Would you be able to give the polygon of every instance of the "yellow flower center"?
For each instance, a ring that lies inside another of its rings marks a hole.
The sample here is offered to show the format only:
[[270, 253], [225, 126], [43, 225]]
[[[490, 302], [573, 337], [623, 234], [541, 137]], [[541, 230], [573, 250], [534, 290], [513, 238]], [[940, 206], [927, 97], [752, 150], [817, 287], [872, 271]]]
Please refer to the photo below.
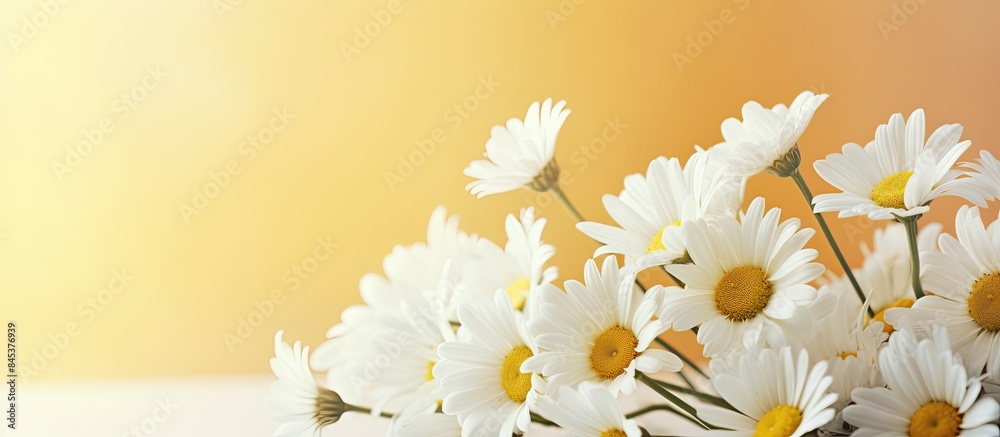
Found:
[[715, 290], [715, 301], [717, 310], [731, 321], [742, 322], [754, 318], [764, 310], [773, 294], [772, 284], [766, 279], [766, 274], [761, 268], [748, 266], [740, 266], [729, 271], [719, 281]]
[[626, 369], [636, 356], [635, 348], [638, 344], [637, 336], [629, 329], [618, 325], [605, 331], [596, 338], [590, 356], [591, 366], [597, 375], [605, 379], [612, 379], [624, 373]]
[[615, 428], [611, 428], [613, 429], [608, 429], [604, 431], [600, 434], [600, 437], [627, 437], [627, 434], [623, 430]]
[[510, 351], [503, 361], [501, 373], [501, 385], [510, 398], [519, 403], [524, 402], [532, 386], [532, 373], [522, 373], [520, 370], [522, 363], [533, 355], [532, 351], [526, 346], [519, 346]]
[[425, 374], [426, 381], [432, 381], [434, 378], [433, 371], [434, 365], [435, 367], [436, 362], [429, 362], [427, 366], [426, 376]]
[[801, 423], [803, 416], [803, 412], [796, 407], [788, 405], [779, 405], [766, 413], [762, 416], [753, 435], [755, 437], [789, 437], [794, 433]]
[[907, 182], [913, 174], [913, 171], [902, 171], [889, 176], [884, 179], [873, 188], [871, 194], [871, 198], [876, 205], [886, 208], [892, 208], [905, 209], [904, 194]]
[[857, 357], [857, 353], [856, 351], [854, 352], [842, 352], [837, 354], [837, 355], [841, 360], [845, 360], [849, 357]]
[[983, 276], [972, 285], [972, 289], [967, 300], [969, 314], [978, 325], [987, 331], [994, 332], [1000, 331], [1000, 273], [991, 273]]
[[660, 250], [664, 250], [666, 249], [662, 242], [662, 237], [665, 230], [671, 226], [680, 226], [681, 222], [680, 220], [676, 220], [671, 224], [664, 227], [654, 235], [650, 241], [647, 246], [647, 253], [651, 253]]
[[962, 420], [956, 408], [947, 403], [935, 401], [926, 404], [919, 408], [910, 420], [909, 431], [909, 436], [928, 437], [949, 437], [958, 436]]
[[531, 287], [531, 281], [527, 278], [522, 277], [514, 281], [506, 288], [506, 292], [512, 303], [514, 308], [518, 310], [523, 310], [527, 297], [528, 292]]
[[882, 331], [888, 334], [892, 334], [894, 331], [894, 327], [886, 322], [884, 318], [886, 310], [893, 308], [909, 308], [916, 302], [912, 299], [908, 298], [902, 298], [890, 304], [883, 309], [876, 313], [872, 320], [882, 322], [884, 326]]

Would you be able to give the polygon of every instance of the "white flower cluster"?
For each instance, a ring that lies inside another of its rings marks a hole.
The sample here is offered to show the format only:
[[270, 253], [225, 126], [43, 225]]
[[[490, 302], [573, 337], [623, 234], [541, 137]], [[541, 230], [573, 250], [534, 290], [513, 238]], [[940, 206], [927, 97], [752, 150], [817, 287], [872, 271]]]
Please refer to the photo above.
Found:
[[[1000, 426], [1000, 220], [985, 225], [978, 208], [1000, 197], [1000, 162], [984, 150], [976, 163], [955, 164], [972, 143], [961, 139], [961, 125], [944, 125], [926, 137], [924, 113], [918, 108], [907, 120], [895, 113], [865, 147], [853, 143], [815, 163], [816, 173], [841, 192], [813, 196], [800, 172], [799, 140], [826, 96], [804, 91], [788, 106], [765, 108], [753, 101], [743, 106], [742, 118], [722, 122], [723, 142], [708, 149], [697, 148], [687, 160], [661, 157], [651, 161], [645, 174], [627, 176], [621, 193], [602, 198], [613, 225], [580, 220], [576, 228], [602, 244], [583, 268], [583, 281], [569, 280], [557, 287], [555, 268], [547, 265], [556, 250], [541, 240], [545, 219], [536, 219], [532, 208], [507, 217], [505, 246], [460, 231], [457, 220], [440, 208], [431, 216], [426, 243], [397, 247], [383, 260], [384, 275], [366, 275], [358, 285], [364, 304], [348, 308], [314, 353], [276, 337], [272, 368], [278, 377], [271, 401], [281, 423], [275, 436], [310, 436], [348, 412], [390, 417], [390, 436], [511, 436], [546, 427], [560, 427], [576, 436], [613, 437], [650, 435], [649, 428], [670, 429], [678, 422], [645, 414], [661, 410], [709, 436], [998, 436]], [[473, 162], [465, 173], [476, 179], [467, 188], [479, 197], [525, 188], [555, 195], [575, 217], [579, 215], [562, 191], [555, 155], [556, 136], [569, 114], [564, 102], [545, 101], [530, 106], [526, 116], [492, 128], [485, 160]], [[755, 197], [744, 207], [746, 179], [764, 172], [793, 181], [809, 203], [844, 276], [826, 274], [816, 249], [806, 247], [815, 231]], [[897, 221], [877, 231], [860, 267], [849, 267], [820, 213], [837, 211], [840, 217], [859, 215]], [[917, 224], [934, 199], [949, 194], [972, 203], [956, 212], [954, 237], [936, 223]], [[664, 400], [629, 413], [621, 399], [637, 395], [640, 382]], [[691, 331], [703, 348], [701, 356], [687, 358], [666, 340]], [[669, 284], [639, 283], [640, 271], [658, 269]], [[318, 384], [312, 372], [326, 372], [325, 384]]]

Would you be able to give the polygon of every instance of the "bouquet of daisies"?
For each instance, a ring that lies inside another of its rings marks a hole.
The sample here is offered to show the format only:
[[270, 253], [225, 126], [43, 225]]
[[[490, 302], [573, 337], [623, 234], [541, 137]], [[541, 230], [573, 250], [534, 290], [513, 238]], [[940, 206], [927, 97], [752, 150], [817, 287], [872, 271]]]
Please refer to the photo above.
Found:
[[[1000, 436], [1000, 224], [984, 222], [979, 209], [1000, 197], [1000, 162], [984, 150], [975, 162], [956, 163], [972, 142], [961, 140], [961, 124], [942, 125], [927, 136], [923, 111], [891, 116], [866, 145], [849, 144], [813, 164], [814, 171], [837, 190], [814, 197], [800, 172], [802, 153], [797, 142], [826, 96], [803, 91], [791, 104], [765, 108], [753, 100], [742, 107], [742, 118], [722, 122], [724, 142], [685, 158], [656, 158], [644, 173], [626, 176], [621, 193], [602, 197], [613, 223], [586, 222], [564, 194], [554, 153], [558, 132], [570, 113], [563, 102], [532, 103], [525, 116], [492, 128], [484, 160], [472, 162], [464, 173], [474, 179], [466, 189], [480, 197], [524, 188], [550, 194], [575, 218], [580, 232], [602, 244], [583, 268], [583, 280], [556, 284], [557, 268], [547, 265], [556, 250], [541, 238], [546, 221], [529, 208], [505, 217], [506, 243], [502, 245], [460, 230], [458, 219], [439, 207], [430, 217], [426, 242], [397, 247], [383, 260], [384, 273], [364, 276], [359, 285], [364, 304], [347, 308], [312, 354], [298, 342], [288, 345], [278, 331], [271, 367], [277, 377], [270, 402], [280, 424], [274, 436], [312, 436], [350, 412], [386, 417], [392, 436], [514, 436], [562, 428], [561, 434], [592, 437], [667, 435], [758, 436], [846, 435], [869, 436]], [[810, 241], [816, 232], [757, 198], [744, 202], [746, 180], [763, 172], [793, 182], [809, 204], [826, 241]], [[823, 218], [824, 211], [884, 221], [859, 266], [848, 265]], [[942, 233], [942, 225], [919, 220], [940, 196], [956, 196], [969, 202], [955, 213], [955, 235]], [[686, 356], [663, 338], [667, 330], [692, 332], [703, 349], [702, 356]], [[818, 253], [811, 244], [833, 251], [840, 263], [829, 270], [815, 261]], [[658, 270], [665, 283], [649, 283], [648, 269]], [[316, 372], [326, 373], [325, 383], [317, 383]]]

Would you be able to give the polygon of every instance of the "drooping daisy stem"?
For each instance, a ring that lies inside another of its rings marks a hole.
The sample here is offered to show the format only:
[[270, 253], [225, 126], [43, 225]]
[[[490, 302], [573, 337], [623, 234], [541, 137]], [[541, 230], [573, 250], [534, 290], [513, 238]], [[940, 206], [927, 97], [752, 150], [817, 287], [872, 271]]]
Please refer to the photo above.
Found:
[[552, 195], [571, 216], [578, 222], [584, 222], [585, 220], [576, 208], [572, 204], [566, 196], [559, 185], [556, 183], [549, 186], [548, 190]]
[[[829, 228], [821, 213], [812, 212], [836, 256], [844, 272], [862, 303], [866, 301], [865, 295], [862, 291], [860, 286]], [[813, 196], [800, 172], [796, 168], [790, 175], [807, 202], [811, 211], [813, 211]], [[874, 317], [874, 312], [870, 307], [868, 310], [870, 316]]]
[[901, 222], [905, 227], [907, 233], [908, 245], [911, 257], [911, 275], [912, 287], [915, 295], [915, 299], [919, 299], [925, 296], [920, 278], [920, 268], [919, 249], [917, 240], [918, 232], [918, 227], [917, 222], [920, 215], [902, 218], [898, 218], [897, 221]]
[[655, 391], [667, 400], [682, 410], [695, 420], [698, 424], [706, 429], [713, 429], [698, 417], [697, 412], [695, 408], [678, 397], [662, 386], [655, 380], [641, 372], [636, 372], [637, 378], [649, 387]]

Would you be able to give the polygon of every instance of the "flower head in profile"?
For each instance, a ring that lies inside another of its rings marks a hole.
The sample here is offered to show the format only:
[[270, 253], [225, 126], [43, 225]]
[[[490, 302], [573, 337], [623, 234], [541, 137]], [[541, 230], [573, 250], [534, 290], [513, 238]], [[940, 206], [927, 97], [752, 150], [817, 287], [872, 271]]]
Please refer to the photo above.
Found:
[[919, 216], [930, 210], [929, 203], [936, 198], [947, 195], [955, 195], [981, 206], [986, 206], [982, 191], [969, 188], [981, 184], [972, 178], [959, 178], [963, 172], [952, 168], [958, 159], [971, 145], [970, 141], [959, 141], [963, 130], [960, 124], [944, 125], [935, 130], [929, 138], [925, 138], [925, 118], [923, 109], [916, 109], [905, 122], [901, 114], [894, 114], [887, 124], [880, 125], [876, 130], [875, 139], [863, 147], [853, 143], [844, 145], [841, 153], [831, 154], [814, 164], [815, 169], [822, 178], [843, 192], [817, 195], [814, 201], [814, 212], [838, 212], [839, 217], [866, 215], [873, 220], [900, 219]]
[[977, 208], [963, 206], [956, 215], [956, 237], [946, 234], [939, 236], [940, 252], [921, 252], [924, 263], [921, 277], [925, 288], [934, 293], [918, 300], [909, 308], [893, 308], [886, 313], [886, 320], [896, 326], [901, 325], [926, 334], [938, 326], [945, 328], [953, 342], [951, 348], [962, 355], [971, 374], [977, 375], [983, 372], [984, 367], [994, 365], [1000, 358], [995, 352], [1000, 348], [1000, 225], [995, 222], [986, 228]]
[[539, 409], [542, 414], [574, 436], [581, 437], [639, 437], [643, 435], [642, 431], [634, 420], [626, 418], [616, 399], [615, 393], [603, 385], [592, 382], [584, 382], [575, 389], [567, 386], [561, 387], [555, 399], [547, 397], [541, 399]]
[[730, 164], [734, 171], [748, 177], [765, 171], [783, 177], [789, 176], [799, 167], [800, 159], [797, 143], [820, 105], [828, 96], [824, 94], [816, 95], [810, 91], [804, 91], [797, 96], [790, 106], [779, 104], [768, 110], [755, 101], [746, 102], [742, 109], [743, 121], [733, 118], [726, 119], [722, 124], [723, 143], [719, 144], [720, 151], [730, 158]]
[[824, 360], [810, 367], [808, 352], [804, 351], [794, 354], [788, 346], [779, 350], [765, 349], [750, 352], [742, 356], [734, 363], [716, 359], [710, 362], [714, 385], [719, 394], [739, 412], [708, 405], [698, 407], [699, 416], [704, 420], [723, 429], [709, 431], [702, 435], [716, 437], [745, 436], [798, 437], [831, 421], [835, 413], [831, 405], [837, 400], [837, 394], [827, 393], [833, 379], [826, 374], [827, 364]]
[[272, 384], [271, 395], [267, 402], [274, 412], [279, 425], [273, 435], [277, 437], [312, 437], [323, 427], [337, 422], [347, 409], [346, 405], [337, 393], [318, 385], [309, 366], [309, 347], [302, 347], [300, 341], [291, 346], [282, 341], [283, 331], [279, 331], [275, 337], [275, 357], [270, 359], [270, 367], [279, 380]]
[[[646, 265], [659, 265], [686, 261], [687, 255], [681, 232], [681, 224], [685, 221], [722, 215], [735, 215], [740, 210], [742, 201], [742, 179], [728, 171], [728, 167], [722, 164], [718, 153], [699, 149], [689, 159], [683, 168], [677, 158], [659, 157], [650, 163], [645, 176], [638, 174], [628, 176], [625, 180], [625, 188], [619, 196], [607, 195], [603, 197], [605, 208], [618, 225], [618, 227], [586, 221], [577, 225], [581, 232], [605, 244], [595, 251], [595, 256], [618, 253], [632, 259], [643, 259], [640, 263]], [[659, 258], [654, 262], [647, 262], [646, 258]]]
[[486, 160], [478, 160], [471, 163], [464, 171], [465, 175], [476, 179], [465, 188], [479, 197], [511, 191], [520, 188], [528, 188], [543, 192], [558, 182], [559, 173], [557, 163], [553, 160], [556, 140], [563, 123], [570, 113], [565, 107], [565, 101], [560, 101], [553, 106], [552, 99], [547, 99], [542, 103], [535, 102], [529, 108], [523, 121], [516, 118], [509, 119], [505, 126], [494, 126], [491, 131], [491, 135], [486, 144]]
[[541, 352], [524, 361], [523, 370], [543, 374], [547, 379], [547, 391], [553, 391], [564, 385], [575, 386], [585, 381], [603, 383], [614, 392], [633, 393], [636, 387], [635, 377], [636, 371], [651, 373], [661, 371], [678, 372], [683, 364], [677, 356], [664, 350], [649, 348], [651, 342], [668, 328], [662, 321], [654, 318], [663, 288], [658, 286], [651, 288], [644, 294], [633, 288], [635, 278], [621, 275], [615, 256], [605, 258], [600, 270], [593, 260], [588, 260], [584, 270], [585, 284], [572, 280], [564, 282], [565, 292], [550, 284], [546, 284], [539, 288], [539, 313], [530, 320], [529, 328]]
[[970, 378], [960, 357], [949, 348], [950, 343], [946, 330], [934, 329], [929, 338], [918, 340], [911, 331], [904, 329], [895, 332], [890, 338], [888, 347], [879, 354], [879, 366], [888, 384], [888, 388], [883, 387], [855, 389], [851, 396], [856, 404], [846, 407], [844, 414], [845, 420], [859, 429], [853, 435], [859, 437], [898, 436], [996, 436], [1000, 430], [995, 423], [1000, 417], [1000, 406], [994, 398], [980, 397], [981, 385], [978, 378]]
[[780, 223], [780, 209], [775, 208], [765, 213], [764, 198], [757, 198], [751, 203], [741, 223], [734, 217], [717, 218], [718, 226], [710, 226], [704, 219], [683, 224], [684, 240], [694, 264], [670, 264], [666, 269], [686, 285], [683, 289], [670, 289], [666, 291], [660, 319], [669, 320], [676, 331], [684, 331], [701, 324], [697, 337], [698, 342], [705, 345], [704, 355], [712, 357], [742, 349], [753, 349], [783, 339], [785, 331], [811, 332], [816, 318], [808, 306], [817, 298], [817, 291], [809, 283], [824, 273], [823, 265], [812, 262], [819, 254], [816, 250], [803, 247], [814, 233], [813, 229], [799, 229], [800, 221], [794, 218]]
[[539, 352], [532, 339], [528, 334], [523, 315], [514, 308], [506, 292], [498, 289], [493, 301], [483, 302], [479, 305], [463, 305], [459, 307], [459, 319], [462, 325], [459, 329], [457, 340], [443, 343], [437, 348], [441, 359], [433, 369], [434, 377], [440, 381], [444, 397], [442, 408], [444, 413], [457, 416], [463, 428], [478, 430], [487, 435], [509, 435], [527, 432], [530, 421], [530, 412], [545, 384], [541, 375], [522, 371], [523, 362]]

